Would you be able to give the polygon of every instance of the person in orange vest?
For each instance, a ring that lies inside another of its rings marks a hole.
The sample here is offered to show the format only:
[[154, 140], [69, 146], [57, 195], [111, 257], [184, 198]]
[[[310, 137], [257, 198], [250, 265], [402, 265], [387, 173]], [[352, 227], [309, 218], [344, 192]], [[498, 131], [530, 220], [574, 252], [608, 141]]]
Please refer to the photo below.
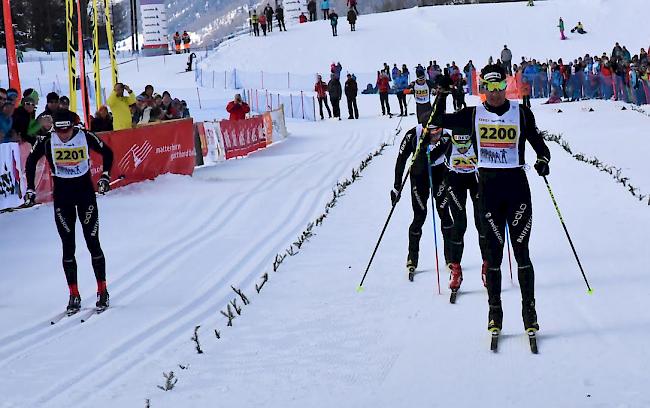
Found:
[[181, 52], [181, 38], [179, 33], [178, 31], [174, 34], [173, 38], [175, 49], [176, 54], [180, 54]]
[[184, 54], [185, 53], [190, 53], [190, 42], [191, 40], [189, 35], [186, 30], [184, 32], [181, 38], [182, 40], [182, 45]]

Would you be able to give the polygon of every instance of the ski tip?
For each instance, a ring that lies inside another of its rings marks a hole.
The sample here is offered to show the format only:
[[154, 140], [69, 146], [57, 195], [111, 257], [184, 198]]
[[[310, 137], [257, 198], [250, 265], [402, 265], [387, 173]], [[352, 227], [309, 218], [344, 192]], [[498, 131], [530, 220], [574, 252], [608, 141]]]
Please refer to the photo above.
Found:
[[357, 287], [356, 291], [359, 293], [363, 292], [364, 290], [363, 285], [362, 287], [361, 285]]

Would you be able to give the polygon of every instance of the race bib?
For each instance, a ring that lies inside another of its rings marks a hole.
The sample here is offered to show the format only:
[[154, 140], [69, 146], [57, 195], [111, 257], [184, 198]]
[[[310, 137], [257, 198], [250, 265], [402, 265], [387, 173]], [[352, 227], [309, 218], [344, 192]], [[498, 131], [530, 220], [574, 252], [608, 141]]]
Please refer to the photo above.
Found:
[[476, 116], [475, 129], [477, 141], [478, 155], [478, 167], [487, 168], [513, 168], [520, 167], [519, 160], [519, 148], [518, 144], [519, 140], [520, 127], [519, 104], [511, 104], [510, 108], [507, 112], [500, 116], [494, 113], [487, 111], [483, 105], [476, 106]]
[[57, 134], [53, 133], [51, 139], [52, 155], [52, 159], [54, 167], [54, 176], [62, 178], [72, 178], [81, 176], [88, 172], [90, 167], [89, 162], [87, 141], [84, 133], [80, 131], [72, 139], [65, 143], [61, 141]]

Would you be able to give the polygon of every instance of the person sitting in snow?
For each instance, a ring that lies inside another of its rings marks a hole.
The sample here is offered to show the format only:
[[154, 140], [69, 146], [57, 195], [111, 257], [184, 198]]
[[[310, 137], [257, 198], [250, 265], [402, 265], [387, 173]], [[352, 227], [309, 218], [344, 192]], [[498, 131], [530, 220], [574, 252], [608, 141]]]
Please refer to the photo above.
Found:
[[586, 34], [587, 32], [585, 31], [583, 26], [581, 22], [579, 21], [577, 25], [572, 29], [571, 30], [572, 33], [576, 32], [580, 34]]

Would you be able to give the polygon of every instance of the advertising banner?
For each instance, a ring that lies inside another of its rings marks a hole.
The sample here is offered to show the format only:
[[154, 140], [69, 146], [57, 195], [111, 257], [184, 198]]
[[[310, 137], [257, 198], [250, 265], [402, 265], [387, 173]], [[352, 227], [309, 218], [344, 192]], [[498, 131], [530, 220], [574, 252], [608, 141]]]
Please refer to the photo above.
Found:
[[204, 163], [209, 164], [213, 164], [219, 161], [222, 161], [226, 159], [223, 143], [221, 140], [220, 127], [219, 122], [203, 122], [203, 127], [205, 136], [202, 140], [202, 146], [205, 139]]
[[166, 53], [168, 49], [168, 31], [164, 0], [140, 0], [140, 4], [143, 30], [143, 50], [161, 49]]
[[22, 176], [20, 158], [20, 149], [18, 143], [0, 143], [0, 209], [17, 207], [23, 203], [23, 196], [26, 189], [24, 179]]
[[225, 158], [228, 159], [235, 157], [243, 157], [259, 149], [266, 147], [266, 136], [264, 126], [264, 121], [262, 115], [244, 120], [223, 120], [219, 122], [220, 130], [225, 151]]
[[265, 130], [266, 131], [267, 145], [268, 145], [286, 138], [288, 134], [286, 127], [284, 113], [284, 105], [280, 105], [280, 108], [272, 111], [266, 112], [263, 115]]

